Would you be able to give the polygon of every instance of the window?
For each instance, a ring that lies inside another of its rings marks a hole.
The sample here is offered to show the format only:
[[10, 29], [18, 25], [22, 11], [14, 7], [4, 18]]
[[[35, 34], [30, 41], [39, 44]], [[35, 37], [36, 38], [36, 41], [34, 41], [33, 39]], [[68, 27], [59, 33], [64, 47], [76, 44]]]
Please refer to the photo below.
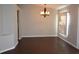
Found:
[[68, 12], [61, 12], [63, 13], [59, 13], [59, 33], [63, 35], [64, 36], [68, 36], [69, 25], [70, 21], [70, 16]]

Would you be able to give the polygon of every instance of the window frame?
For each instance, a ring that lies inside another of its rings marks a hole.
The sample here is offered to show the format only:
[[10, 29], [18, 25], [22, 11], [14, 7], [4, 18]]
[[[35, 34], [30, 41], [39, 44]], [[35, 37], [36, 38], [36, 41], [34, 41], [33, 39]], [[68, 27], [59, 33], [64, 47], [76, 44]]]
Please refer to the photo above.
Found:
[[[69, 33], [68, 34], [69, 28], [70, 20], [70, 16], [69, 12], [66, 11], [68, 10], [64, 10], [58, 13], [58, 33], [65, 37], [67, 37]], [[59, 24], [61, 15], [59, 15], [63, 13], [64, 15], [65, 17], [66, 15], [66, 23], [65, 27], [66, 27], [64, 31], [66, 32], [64, 33], [60, 32], [59, 29], [60, 25]]]

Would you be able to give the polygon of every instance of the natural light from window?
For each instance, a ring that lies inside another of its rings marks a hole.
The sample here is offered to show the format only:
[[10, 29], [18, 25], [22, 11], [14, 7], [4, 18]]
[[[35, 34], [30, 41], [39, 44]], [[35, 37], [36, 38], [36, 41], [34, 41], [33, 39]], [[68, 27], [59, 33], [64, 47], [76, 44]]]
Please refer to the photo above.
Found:
[[67, 13], [67, 25], [66, 34], [67, 32], [66, 36], [68, 36], [69, 31], [70, 19], [70, 13]]
[[65, 37], [68, 37], [69, 31], [70, 18], [70, 14], [67, 12], [63, 12], [65, 13], [61, 13], [59, 19], [59, 34], [60, 34]]

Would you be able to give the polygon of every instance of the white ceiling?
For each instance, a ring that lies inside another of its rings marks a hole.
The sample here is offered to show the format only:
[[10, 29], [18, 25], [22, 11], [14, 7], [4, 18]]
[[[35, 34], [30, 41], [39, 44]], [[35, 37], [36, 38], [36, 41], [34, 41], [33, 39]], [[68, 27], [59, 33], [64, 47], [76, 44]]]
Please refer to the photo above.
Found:
[[[54, 9], [64, 5], [66, 4], [46, 4], [46, 7], [49, 8], [50, 8]], [[45, 7], [45, 5], [43, 4], [28, 4], [31, 5], [37, 5], [35, 6]], [[19, 4], [19, 6], [28, 5], [26, 4]]]
[[[50, 8], [54, 9], [63, 5], [65, 4], [46, 4], [46, 7], [49, 8]], [[45, 7], [45, 5], [43, 4], [37, 4], [37, 6], [40, 6]]]

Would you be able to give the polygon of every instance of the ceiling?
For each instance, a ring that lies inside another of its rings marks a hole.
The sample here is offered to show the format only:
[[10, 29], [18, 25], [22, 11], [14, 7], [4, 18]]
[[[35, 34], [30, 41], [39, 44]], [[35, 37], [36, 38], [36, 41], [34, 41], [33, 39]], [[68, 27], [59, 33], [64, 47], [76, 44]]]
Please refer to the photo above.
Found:
[[[63, 5], [66, 5], [64, 4], [46, 4], [47, 9], [48, 8], [50, 8], [54, 9]], [[43, 4], [37, 4], [37, 6], [40, 6], [45, 7], [45, 5]]]
[[[46, 4], [47, 9], [48, 8], [50, 8], [54, 9], [61, 6], [66, 5], [64, 4]], [[42, 7], [45, 7], [45, 5], [43, 4], [28, 4], [30, 5], [34, 5]], [[26, 4], [19, 4], [19, 6], [28, 5]]]

